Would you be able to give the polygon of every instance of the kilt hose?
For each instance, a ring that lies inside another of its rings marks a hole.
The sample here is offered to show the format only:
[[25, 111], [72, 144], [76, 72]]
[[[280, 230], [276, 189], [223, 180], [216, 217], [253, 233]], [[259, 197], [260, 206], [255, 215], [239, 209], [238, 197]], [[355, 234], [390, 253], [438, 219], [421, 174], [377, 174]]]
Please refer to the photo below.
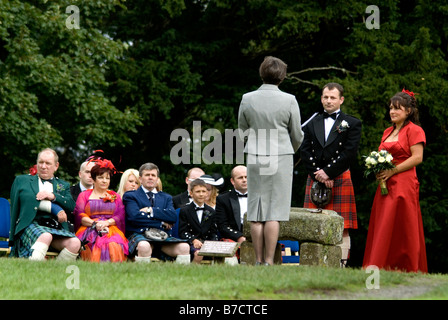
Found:
[[[355, 198], [353, 186], [351, 179], [351, 172], [348, 170], [334, 179], [334, 186], [332, 190], [332, 198], [329, 204], [328, 204], [322, 209], [332, 210], [336, 212], [344, 218], [344, 229], [358, 229], [357, 219]], [[313, 181], [308, 175], [304, 201], [304, 208], [317, 208], [311, 201], [310, 196], [310, 192]]]

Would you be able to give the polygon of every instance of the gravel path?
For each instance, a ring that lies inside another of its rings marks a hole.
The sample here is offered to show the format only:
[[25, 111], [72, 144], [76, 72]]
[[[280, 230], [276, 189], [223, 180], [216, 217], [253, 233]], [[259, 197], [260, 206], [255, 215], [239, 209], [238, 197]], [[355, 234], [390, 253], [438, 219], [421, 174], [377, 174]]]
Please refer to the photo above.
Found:
[[312, 293], [313, 299], [320, 300], [318, 299], [327, 300], [370, 300], [368, 299], [377, 300], [396, 300], [417, 299], [421, 296], [437, 287], [440, 283], [432, 279], [423, 278], [416, 280], [413, 284], [390, 286], [385, 288], [373, 289], [369, 290], [365, 288], [361, 291], [329, 290], [318, 292]]

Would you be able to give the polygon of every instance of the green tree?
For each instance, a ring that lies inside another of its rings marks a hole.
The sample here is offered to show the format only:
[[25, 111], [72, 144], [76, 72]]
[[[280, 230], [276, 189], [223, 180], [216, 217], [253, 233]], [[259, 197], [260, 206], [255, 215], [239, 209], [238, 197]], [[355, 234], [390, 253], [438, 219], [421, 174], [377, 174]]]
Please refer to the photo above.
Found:
[[[347, 43], [352, 44], [345, 54], [345, 59], [357, 73], [342, 80], [349, 94], [348, 104], [355, 107], [354, 113], [363, 120], [363, 135], [360, 151], [363, 155], [378, 147], [383, 130], [390, 125], [387, 111], [389, 98], [397, 92], [405, 88], [415, 92], [419, 108], [421, 122], [427, 137], [427, 145], [425, 149], [424, 162], [417, 169], [420, 185], [420, 200], [427, 244], [429, 266], [434, 270], [444, 270], [442, 259], [436, 252], [447, 246], [447, 242], [441, 233], [447, 222], [448, 200], [444, 191], [443, 178], [448, 172], [446, 155], [448, 151], [447, 142], [446, 120], [448, 113], [444, 102], [436, 96], [443, 97], [448, 89], [447, 73], [448, 75], [447, 47], [439, 45], [446, 41], [447, 31], [434, 26], [438, 20], [435, 16], [446, 16], [446, 11], [435, 12], [434, 2], [424, 1], [417, 1], [413, 4], [401, 5], [397, 3], [387, 6], [390, 2], [377, 5], [382, 8], [380, 30], [366, 30], [362, 22], [353, 25], [353, 31], [347, 39]], [[367, 229], [372, 197], [376, 182], [367, 183], [363, 181], [359, 186], [358, 206], [362, 229]], [[429, 23], [428, 16], [432, 17], [433, 22]], [[438, 8], [444, 8], [440, 2]]]
[[[14, 170], [2, 170], [2, 180], [11, 182], [15, 174], [22, 173], [35, 162], [37, 152], [44, 147], [56, 147], [66, 161], [59, 171], [65, 177], [71, 169], [69, 160], [84, 149], [93, 149], [97, 144], [112, 145], [129, 145], [131, 141], [127, 134], [134, 131], [140, 123], [138, 117], [127, 108], [117, 109], [104, 93], [108, 86], [105, 75], [109, 62], [121, 58], [125, 49], [124, 44], [113, 40], [99, 28], [99, 22], [119, 5], [119, 1], [82, 1], [77, 3], [82, 9], [80, 16], [81, 29], [68, 29], [65, 22], [71, 14], [64, 13], [71, 1], [7, 1], [1, 0], [0, 5], [0, 135], [2, 142], [2, 168], [10, 167]], [[2, 187], [2, 194], [9, 189], [7, 184]]]

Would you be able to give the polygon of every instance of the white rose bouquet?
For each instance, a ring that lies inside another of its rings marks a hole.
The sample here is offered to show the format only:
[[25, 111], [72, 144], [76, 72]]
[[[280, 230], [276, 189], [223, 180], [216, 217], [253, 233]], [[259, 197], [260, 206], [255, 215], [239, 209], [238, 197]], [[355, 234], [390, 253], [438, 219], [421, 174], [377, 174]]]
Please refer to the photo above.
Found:
[[[393, 157], [389, 152], [385, 150], [378, 151], [380, 152], [373, 151], [367, 156], [363, 156], [365, 159], [365, 163], [366, 169], [363, 176], [368, 177], [372, 173], [376, 174], [381, 171], [391, 169], [395, 167], [392, 161]], [[387, 195], [388, 193], [387, 187], [385, 181], [380, 181], [381, 193], [383, 195]]]

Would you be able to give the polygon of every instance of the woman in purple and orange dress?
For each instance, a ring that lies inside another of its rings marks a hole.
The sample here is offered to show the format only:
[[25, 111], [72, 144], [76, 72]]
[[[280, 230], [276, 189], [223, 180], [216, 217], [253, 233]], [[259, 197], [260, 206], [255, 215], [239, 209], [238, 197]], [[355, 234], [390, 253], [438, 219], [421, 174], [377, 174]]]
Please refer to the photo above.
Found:
[[94, 262], [101, 262], [105, 261], [118, 262], [125, 261], [128, 253], [128, 241], [124, 235], [125, 229], [125, 210], [120, 195], [113, 191], [108, 189], [110, 184], [111, 177], [116, 171], [111, 161], [104, 159], [97, 159], [95, 165], [91, 170], [91, 175], [94, 182], [94, 188], [81, 193], [78, 197], [74, 211], [76, 236], [84, 243], [85, 250], [81, 252], [81, 259]]

